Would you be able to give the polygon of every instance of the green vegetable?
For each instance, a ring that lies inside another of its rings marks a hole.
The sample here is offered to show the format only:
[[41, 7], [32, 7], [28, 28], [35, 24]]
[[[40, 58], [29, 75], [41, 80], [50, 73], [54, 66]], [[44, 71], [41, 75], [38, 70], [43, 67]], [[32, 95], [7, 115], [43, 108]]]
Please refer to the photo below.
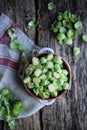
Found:
[[48, 4], [48, 8], [49, 10], [53, 10], [55, 5], [54, 6], [54, 2], [49, 2]]
[[33, 91], [37, 96], [39, 94], [39, 90], [35, 88], [34, 87]]
[[44, 74], [43, 74], [39, 76], [39, 80], [40, 78], [41, 80], [46, 78], [47, 76]]
[[10, 38], [10, 49], [15, 50], [22, 51], [22, 52], [26, 50], [24, 46], [21, 44], [17, 42], [17, 37], [14, 33], [13, 35], [13, 29], [8, 29], [8, 31], [7, 32]]
[[56, 78], [59, 78], [60, 76], [60, 74], [56, 72], [53, 72], [53, 76]]
[[48, 62], [49, 61], [53, 59], [53, 54], [48, 54], [47, 57]]
[[38, 58], [34, 57], [33, 56], [32, 61], [33, 65], [38, 65], [40, 61], [39, 60]]
[[18, 46], [18, 50], [22, 52], [26, 51], [25, 47], [21, 44], [17, 44], [20, 46]]
[[25, 74], [27, 75], [31, 75], [33, 72], [35, 68], [35, 66], [31, 64], [30, 63], [29, 68], [28, 66], [25, 70]]
[[57, 20], [61, 21], [63, 19], [63, 15], [60, 11], [57, 15]]
[[67, 33], [67, 37], [70, 38], [74, 38], [75, 36], [75, 32], [72, 28], [71, 30], [68, 30]]
[[71, 14], [73, 15], [69, 15], [71, 16], [69, 17], [71, 21], [71, 22], [75, 23], [77, 19], [75, 15]]
[[19, 44], [13, 41], [10, 43], [10, 49], [14, 50], [18, 50], [19, 48]]
[[83, 26], [81, 22], [82, 21], [77, 21], [74, 25], [75, 29], [77, 30], [81, 30]]
[[87, 34], [83, 34], [85, 35], [82, 35], [82, 40], [85, 42], [87, 42]]
[[46, 74], [48, 80], [49, 79], [52, 77], [52, 71], [48, 71]]
[[52, 92], [51, 91], [51, 96], [54, 97], [56, 97], [58, 94], [58, 92], [56, 91]]
[[69, 12], [68, 11], [64, 11], [63, 16], [63, 18], [67, 21], [69, 21]]
[[4, 96], [8, 96], [10, 94], [9, 90], [5, 88], [4, 90], [3, 88], [1, 95]]
[[36, 77], [35, 78], [34, 76], [33, 81], [35, 85], [39, 85], [40, 81], [40, 79]]
[[67, 29], [65, 27], [61, 27], [60, 29], [60, 33], [66, 33]]
[[65, 40], [64, 38], [64, 43], [67, 45], [72, 45], [73, 41], [71, 38], [66, 38]]
[[40, 60], [41, 64], [45, 64], [47, 61], [48, 60], [44, 57], [40, 57], [42, 58]]
[[13, 32], [17, 31], [13, 28], [11, 28], [7, 30], [7, 32], [10, 38], [11, 37], [13, 36]]
[[61, 33], [60, 32], [57, 36], [57, 40], [62, 41], [60, 40], [64, 40], [66, 38], [65, 34]]
[[28, 24], [28, 28], [34, 27], [38, 26], [39, 22], [36, 20], [31, 20]]
[[42, 86], [46, 86], [51, 83], [50, 82], [48, 79], [43, 79], [41, 83]]
[[37, 77], [41, 75], [42, 73], [43, 72], [39, 69], [36, 69], [34, 73], [35, 76]]
[[54, 85], [53, 84], [49, 84], [51, 85], [48, 85], [49, 92], [54, 92], [56, 89]]
[[54, 21], [51, 25], [51, 29], [54, 34], [55, 32], [55, 36], [57, 40], [60, 45], [72, 45], [73, 41], [73, 40], [76, 36], [76, 32], [77, 30], [81, 30], [83, 26], [82, 25], [81, 21], [78, 21], [76, 15], [73, 14], [66, 10], [67, 11], [57, 13], [56, 17]]
[[[65, 82], [66, 83], [68, 83], [68, 72], [64, 66], [62, 59], [60, 56], [57, 56], [52, 54], [48, 54], [39, 58], [37, 57], [33, 57], [31, 61], [31, 64], [28, 65], [25, 70], [25, 75], [23, 81], [27, 86], [29, 88], [33, 91], [33, 93], [44, 99], [52, 97], [56, 97], [58, 93], [61, 93], [59, 92], [68, 88], [65, 88], [66, 86]], [[62, 85], [64, 85], [65, 83], [65, 86]]]
[[66, 91], [69, 87], [69, 84], [68, 83], [64, 83], [63, 87]]
[[74, 56], [76, 56], [80, 54], [80, 48], [79, 47], [75, 47], [74, 46], [73, 51]]
[[55, 63], [59, 63], [57, 64], [59, 65], [63, 63], [61, 57], [59, 56], [54, 56], [53, 62]]
[[25, 77], [23, 81], [25, 83], [27, 83], [31, 81], [31, 78], [29, 77]]
[[14, 130], [15, 128], [15, 120], [13, 120], [9, 121], [9, 124], [8, 124], [11, 130]]
[[15, 121], [11, 118], [14, 117], [18, 117], [19, 114], [23, 107], [22, 108], [22, 103], [19, 101], [14, 101], [11, 96], [10, 91], [6, 88], [2, 89], [2, 90], [0, 94], [0, 118], [1, 118], [7, 122], [10, 128], [10, 130], [14, 130], [15, 128]]
[[53, 67], [53, 62], [52, 61], [48, 61], [46, 64], [47, 69], [52, 69]]
[[13, 116], [18, 117], [19, 113], [22, 109], [22, 103], [18, 101], [17, 101], [13, 103], [13, 107], [11, 112], [13, 113]]
[[20, 61], [21, 64], [25, 64], [27, 62], [27, 58], [25, 56], [21, 56]]

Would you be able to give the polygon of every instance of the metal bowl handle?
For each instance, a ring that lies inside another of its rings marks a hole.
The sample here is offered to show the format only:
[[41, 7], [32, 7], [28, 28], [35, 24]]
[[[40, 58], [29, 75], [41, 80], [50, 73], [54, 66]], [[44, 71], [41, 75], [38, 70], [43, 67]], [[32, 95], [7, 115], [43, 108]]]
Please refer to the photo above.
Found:
[[40, 49], [38, 53], [40, 54], [41, 53], [49, 52], [53, 54], [54, 54], [54, 50], [53, 49], [48, 47], [43, 47], [45, 48]]

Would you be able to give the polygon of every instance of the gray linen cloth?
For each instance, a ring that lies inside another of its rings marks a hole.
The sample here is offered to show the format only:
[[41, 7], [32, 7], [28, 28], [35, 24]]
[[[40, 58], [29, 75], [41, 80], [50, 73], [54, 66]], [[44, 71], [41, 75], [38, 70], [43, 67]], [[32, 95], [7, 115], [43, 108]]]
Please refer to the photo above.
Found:
[[[25, 89], [22, 82], [21, 78], [18, 75], [18, 69], [14, 67], [16, 63], [18, 66], [19, 60], [21, 55], [23, 55], [27, 56], [27, 58], [31, 57], [34, 50], [37, 50], [35, 51], [39, 52], [40, 48], [35, 45], [32, 41], [32, 40], [27, 37], [18, 27], [15, 32], [18, 38], [18, 42], [21, 44], [23, 44], [26, 49], [27, 47], [27, 51], [22, 54], [20, 52], [12, 50], [9, 47], [9, 40], [5, 41], [4, 45], [3, 42], [3, 40], [0, 40], [0, 91], [3, 88], [10, 88], [8, 89], [12, 91], [12, 96], [17, 100], [21, 100], [23, 105], [23, 109], [20, 114], [18, 118], [23, 118], [29, 116], [30, 116], [42, 108], [46, 105], [48, 105], [52, 104], [55, 100], [53, 100], [49, 101], [36, 99], [29, 95]], [[3, 36], [6, 32], [6, 30], [10, 27], [13, 22], [7, 16], [3, 14], [1, 14], [0, 19], [0, 39], [4, 39]], [[18, 67], [20, 68], [19, 70], [23, 69], [23, 66]]]

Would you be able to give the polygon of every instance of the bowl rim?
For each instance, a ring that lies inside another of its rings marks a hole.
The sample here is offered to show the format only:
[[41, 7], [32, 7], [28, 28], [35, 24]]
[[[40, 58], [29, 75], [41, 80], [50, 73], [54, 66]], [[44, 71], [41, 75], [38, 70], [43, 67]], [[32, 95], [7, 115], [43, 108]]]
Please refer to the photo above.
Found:
[[[35, 95], [33, 91], [28, 87], [27, 86], [23, 81], [23, 84], [28, 93], [33, 97], [38, 99], [45, 100], [51, 100], [55, 99], [59, 97], [68, 91], [69, 90], [63, 90], [55, 97], [45, 98], [45, 99], [40, 97], [40, 96]], [[68, 82], [70, 86], [71, 83], [71, 70], [70, 66], [66, 60], [62, 57], [61, 56], [63, 63], [64, 63], [66, 67], [65, 68], [67, 69], [68, 73]], [[23, 79], [25, 75], [25, 73], [24, 75], [25, 70], [29, 64], [30, 64], [33, 57], [43, 57], [45, 55], [51, 54], [47, 52], [45, 53], [41, 53], [34, 55], [30, 60], [29, 59], [25, 65], [24, 69], [23, 70]], [[52, 55], [57, 56], [59, 56], [55, 53]]]

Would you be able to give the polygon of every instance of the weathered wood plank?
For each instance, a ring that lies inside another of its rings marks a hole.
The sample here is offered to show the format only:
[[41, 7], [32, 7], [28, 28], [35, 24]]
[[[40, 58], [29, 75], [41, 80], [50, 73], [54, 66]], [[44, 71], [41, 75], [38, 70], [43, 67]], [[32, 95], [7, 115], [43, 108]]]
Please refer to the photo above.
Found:
[[[81, 34], [86, 33], [87, 25], [87, 18], [86, 20], [87, 15], [86, 4], [87, 6], [87, 1], [83, 0], [84, 1], [78, 0], [74, 1], [76, 0], [69, 1], [71, 0], [65, 0], [59, 1], [55, 0], [56, 7], [54, 11], [48, 11], [47, 6], [48, 0], [43, 0], [45, 1], [39, 0], [38, 21], [39, 19], [40, 24], [38, 30], [38, 45], [43, 46], [48, 46], [54, 49], [57, 54], [63, 56], [68, 61], [71, 66], [72, 72], [72, 84], [71, 91], [58, 99], [56, 101], [54, 104], [54, 105], [46, 107], [41, 110], [43, 130], [47, 129], [50, 130], [86, 130], [87, 128], [87, 114], [86, 116], [87, 110], [87, 98], [86, 100], [87, 94], [87, 55], [86, 50], [87, 52], [87, 46], [86, 44], [82, 42], [80, 38]], [[80, 20], [81, 19], [83, 22], [84, 28], [79, 34], [75, 40], [72, 47], [63, 46], [59, 46], [52, 33], [50, 30], [50, 25], [52, 22], [55, 16], [54, 12], [63, 11], [65, 10], [68, 10], [76, 14]], [[81, 55], [76, 58], [74, 57], [72, 53], [72, 48], [75, 46], [79, 46], [81, 50]]]
[[[36, 16], [35, 7], [36, 9], [34, 0], [30, 1], [32, 0], [16, 0], [18, 1], [12, 0], [2, 0], [4, 1], [0, 1], [0, 12], [3, 12], [4, 13], [12, 19], [23, 31], [24, 28], [22, 27], [25, 27], [30, 20], [35, 19]], [[32, 116], [27, 118], [21, 119], [16, 120], [16, 130], [40, 130], [39, 112], [36, 113], [36, 114]], [[35, 28], [33, 28], [29, 30], [27, 34], [32, 40], [35, 40]], [[0, 130], [9, 130], [9, 128], [7, 124], [7, 123], [0, 121]]]
[[[39, 27], [35, 30], [34, 28], [28, 31], [28, 35], [31, 39], [36, 40], [39, 46], [43, 47], [47, 46], [53, 48], [57, 54], [62, 56], [65, 57], [71, 66], [72, 72], [72, 87], [70, 92], [64, 95], [58, 99], [56, 101], [53, 105], [45, 107], [39, 112], [38, 112], [34, 115], [28, 118], [16, 120], [16, 130], [20, 130], [18, 129], [25, 130], [76, 130], [86, 130], [87, 128], [87, 114], [86, 116], [87, 110], [87, 98], [86, 100], [87, 94], [87, 45], [81, 41], [80, 37], [82, 33], [87, 33], [87, 8], [87, 0], [59, 0], [60, 1], [54, 0], [54, 1], [56, 5], [55, 9], [52, 11], [48, 11], [47, 6], [48, 0], [38, 0], [33, 1], [29, 0], [22, 1], [24, 0], [0, 0], [0, 12], [5, 12], [11, 19], [15, 21], [18, 26], [23, 30], [23, 28], [30, 20], [35, 18], [38, 19], [39, 23]], [[54, 19], [55, 18], [55, 14], [57, 11], [61, 11], [68, 10], [74, 13], [79, 17], [77, 18], [81, 19], [83, 21], [84, 29], [80, 32], [78, 36], [75, 40], [72, 47], [62, 46], [62, 47], [58, 45], [51, 31], [50, 30], [50, 25]], [[72, 55], [72, 50], [73, 46], [79, 46], [81, 49], [81, 55], [76, 58]], [[7, 124], [0, 121], [0, 130], [9, 130]], [[36, 39], [35, 37], [36, 34]]]

